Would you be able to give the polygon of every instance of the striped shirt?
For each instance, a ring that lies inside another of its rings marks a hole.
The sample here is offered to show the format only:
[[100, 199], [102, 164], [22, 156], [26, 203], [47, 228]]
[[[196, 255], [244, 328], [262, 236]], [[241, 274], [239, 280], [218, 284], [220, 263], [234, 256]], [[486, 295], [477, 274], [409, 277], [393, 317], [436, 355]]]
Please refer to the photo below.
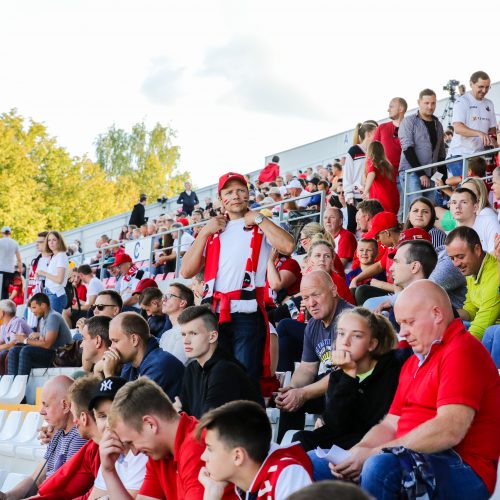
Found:
[[48, 445], [46, 452], [44, 456], [44, 460], [47, 460], [46, 478], [50, 477], [55, 472], [69, 459], [86, 443], [85, 439], [81, 438], [77, 430], [76, 426], [73, 426], [69, 432], [65, 434], [63, 428], [57, 431]]

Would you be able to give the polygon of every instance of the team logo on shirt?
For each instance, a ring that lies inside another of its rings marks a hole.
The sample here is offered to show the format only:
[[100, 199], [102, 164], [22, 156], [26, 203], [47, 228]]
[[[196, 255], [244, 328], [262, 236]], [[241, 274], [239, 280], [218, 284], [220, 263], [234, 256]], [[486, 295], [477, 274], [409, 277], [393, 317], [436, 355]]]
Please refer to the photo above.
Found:
[[249, 272], [245, 272], [244, 278], [243, 280], [243, 284], [242, 288], [247, 288], [251, 286], [252, 284], [252, 280]]
[[490, 110], [489, 106], [486, 106], [485, 110], [486, 108], [486, 111], [490, 112]]

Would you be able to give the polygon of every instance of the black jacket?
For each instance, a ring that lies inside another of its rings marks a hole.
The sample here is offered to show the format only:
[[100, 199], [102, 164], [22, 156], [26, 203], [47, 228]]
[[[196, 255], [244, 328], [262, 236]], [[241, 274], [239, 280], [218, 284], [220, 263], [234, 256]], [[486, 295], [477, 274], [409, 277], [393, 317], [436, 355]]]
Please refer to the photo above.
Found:
[[129, 221], [129, 225], [134, 225], [138, 227], [142, 226], [146, 221], [145, 214], [145, 207], [141, 203], [137, 203], [133, 208]]
[[262, 397], [246, 373], [243, 367], [236, 359], [221, 348], [217, 348], [212, 357], [202, 367], [195, 359], [186, 366], [180, 398], [182, 403], [182, 408], [188, 415], [199, 418], [210, 409], [218, 407], [225, 403], [236, 400], [248, 400], [263, 404]]
[[194, 191], [191, 191], [189, 195], [184, 190], [179, 196], [177, 203], [182, 205], [182, 210], [189, 215], [193, 212], [194, 206], [199, 203], [198, 197]]
[[323, 414], [324, 426], [312, 431], [302, 431], [295, 436], [308, 451], [318, 446], [328, 449], [334, 444], [348, 450], [361, 440], [363, 436], [387, 414], [398, 386], [399, 374], [402, 366], [407, 358], [396, 355], [396, 351], [392, 350], [381, 357], [378, 361], [372, 374], [361, 382], [358, 377], [354, 378], [347, 375], [341, 370], [331, 372], [326, 396], [325, 409]]

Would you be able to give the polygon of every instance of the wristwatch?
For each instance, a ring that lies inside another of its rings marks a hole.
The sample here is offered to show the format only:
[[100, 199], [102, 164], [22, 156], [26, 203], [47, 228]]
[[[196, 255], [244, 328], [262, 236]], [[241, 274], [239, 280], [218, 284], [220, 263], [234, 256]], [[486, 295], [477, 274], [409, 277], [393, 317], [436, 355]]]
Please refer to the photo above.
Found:
[[255, 222], [256, 225], [260, 225], [266, 217], [262, 214], [259, 213], [255, 218], [254, 222]]

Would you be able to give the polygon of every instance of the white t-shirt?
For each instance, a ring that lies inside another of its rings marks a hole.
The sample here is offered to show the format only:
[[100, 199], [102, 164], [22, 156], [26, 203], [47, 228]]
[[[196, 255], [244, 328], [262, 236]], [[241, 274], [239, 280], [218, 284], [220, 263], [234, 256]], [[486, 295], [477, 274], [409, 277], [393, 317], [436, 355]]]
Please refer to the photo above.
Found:
[[[183, 232], [180, 243], [180, 251], [181, 253], [185, 253], [192, 245], [195, 239], [192, 235], [186, 232]], [[174, 251], [176, 248], [176, 242], [174, 242]]]
[[[300, 208], [305, 208], [309, 204], [311, 197], [307, 197], [309, 198], [303, 198], [296, 201], [297, 206]], [[308, 194], [309, 194], [309, 192], [303, 189], [300, 194], [299, 196], [304, 196]]]
[[[220, 241], [221, 247], [217, 277], [215, 281], [214, 290], [222, 292], [228, 292], [241, 289], [245, 275], [245, 270], [247, 261], [250, 255], [250, 247], [253, 231], [246, 231], [243, 229], [245, 225], [243, 218], [227, 222], [225, 230], [220, 235]], [[262, 243], [256, 277], [255, 287], [261, 287], [265, 286], [267, 265], [271, 249], [266, 237], [264, 237]], [[231, 313], [241, 312], [245, 313], [257, 312], [257, 305], [256, 301], [245, 300], [247, 301], [231, 301]]]
[[178, 359], [184, 364], [186, 363], [187, 359], [184, 349], [183, 344], [183, 340], [181, 332], [181, 328], [179, 324], [177, 324], [170, 329], [165, 331], [162, 335], [160, 339], [159, 344], [160, 348], [169, 353], [173, 355]]
[[66, 253], [61, 251], [56, 255], [51, 258], [47, 268], [47, 273], [54, 275], [56, 275], [59, 268], [65, 269], [65, 272], [63, 282], [60, 284], [53, 281], [46, 277], [45, 283], [45, 287], [49, 289], [49, 291], [59, 297], [65, 294], [65, 288], [69, 272], [69, 262]]
[[476, 218], [473, 226], [471, 227], [478, 233], [483, 250], [487, 252], [494, 252], [495, 235], [500, 232], [500, 225], [495, 213], [492, 209], [484, 208]]
[[103, 284], [98, 278], [94, 277], [93, 277], [90, 282], [86, 285], [87, 289], [87, 301], [88, 303], [90, 297], [95, 296], [96, 296], [102, 291], [105, 289]]
[[2, 237], [0, 240], [0, 272], [14, 273], [15, 269], [16, 257], [16, 252], [19, 251], [19, 246], [16, 241], [9, 237]]
[[[454, 105], [452, 123], [461, 122], [471, 129], [488, 133], [488, 129], [496, 127], [496, 117], [493, 102], [485, 98], [480, 101], [474, 98], [470, 91], [458, 98]], [[448, 156], [460, 156], [484, 150], [483, 141], [478, 137], [465, 137], [455, 132], [448, 151]]]
[[[115, 468], [118, 475], [124, 486], [128, 490], [139, 490], [143, 482], [146, 471], [146, 465], [148, 461], [148, 456], [142, 453], [135, 456], [130, 450], [122, 460], [117, 460], [115, 464]], [[95, 487], [103, 491], [107, 491], [107, 487], [102, 474], [102, 468], [100, 465], [94, 484]]]
[[[122, 277], [119, 283], [119, 292], [124, 302], [130, 298], [135, 290], [140, 279], [149, 278], [149, 272], [143, 271], [141, 278], [137, 278], [137, 273], [143, 270], [138, 270], [136, 273], [129, 277]], [[131, 305], [137, 309], [141, 309], [138, 303]]]

